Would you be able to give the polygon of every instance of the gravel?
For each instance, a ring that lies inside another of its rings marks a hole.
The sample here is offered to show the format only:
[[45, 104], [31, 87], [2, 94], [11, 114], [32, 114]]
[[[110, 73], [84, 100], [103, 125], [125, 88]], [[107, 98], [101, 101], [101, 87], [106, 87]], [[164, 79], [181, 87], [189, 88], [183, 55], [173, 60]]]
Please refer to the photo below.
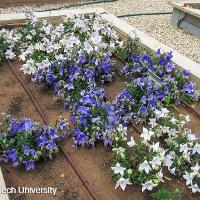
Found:
[[[183, 30], [171, 26], [170, 21], [171, 15], [159, 15], [155, 16], [142, 16], [122, 18], [132, 25], [142, 31], [174, 49], [198, 63], [200, 63], [200, 38], [185, 32]], [[119, 0], [112, 3], [105, 3], [86, 6], [79, 7], [79, 8], [96, 7], [102, 7], [116, 15], [119, 15], [131, 13], [156, 12], [168, 12], [172, 11], [172, 7], [167, 3], [170, 1], [164, 0]], [[0, 9], [0, 13], [10, 13], [19, 12], [32, 11], [55, 8], [68, 5], [68, 4], [53, 4], [49, 5], [39, 6], [26, 6], [10, 8]], [[180, 0], [180, 2], [185, 2], [182, 0]]]

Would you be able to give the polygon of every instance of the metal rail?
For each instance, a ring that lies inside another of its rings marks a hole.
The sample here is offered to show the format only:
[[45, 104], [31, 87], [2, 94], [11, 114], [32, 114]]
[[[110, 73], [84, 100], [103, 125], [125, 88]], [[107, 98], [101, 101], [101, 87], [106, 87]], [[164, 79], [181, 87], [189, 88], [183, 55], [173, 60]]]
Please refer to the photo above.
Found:
[[182, 101], [183, 105], [187, 107], [189, 109], [200, 119], [200, 113], [196, 111], [193, 107], [186, 102], [184, 101]]
[[142, 131], [133, 123], [131, 124], [138, 134], [141, 134]]
[[[86, 189], [87, 191], [94, 200], [98, 200], [97, 196], [95, 192], [91, 186], [90, 186], [88, 182], [82, 174], [77, 165], [74, 161], [70, 156], [69, 153], [66, 152], [62, 146], [61, 145], [61, 150], [71, 166], [75, 172], [76, 174], [79, 178]], [[46, 116], [42, 110], [42, 109], [39, 105], [36, 100], [33, 96], [29, 90], [23, 82], [23, 81], [20, 77], [15, 70], [15, 69], [12, 64], [11, 64], [9, 60], [8, 62], [12, 71], [16, 78], [19, 82], [23, 88], [30, 98], [32, 102], [37, 110], [40, 116], [45, 124], [48, 124], [48, 120]]]

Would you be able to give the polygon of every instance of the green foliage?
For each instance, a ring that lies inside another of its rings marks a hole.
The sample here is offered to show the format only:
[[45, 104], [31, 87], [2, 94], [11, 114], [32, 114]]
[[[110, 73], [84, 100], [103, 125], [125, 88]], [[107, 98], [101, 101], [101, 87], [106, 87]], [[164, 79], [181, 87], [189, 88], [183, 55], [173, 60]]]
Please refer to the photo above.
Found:
[[153, 195], [151, 195], [153, 199], [154, 200], [181, 200], [180, 190], [179, 189], [175, 189], [175, 191], [171, 192], [166, 190], [165, 188], [161, 188], [161, 189], [154, 193], [151, 194]]
[[6, 57], [5, 56], [6, 50], [8, 49], [9, 45], [6, 41], [3, 34], [0, 34], [0, 64], [5, 61]]

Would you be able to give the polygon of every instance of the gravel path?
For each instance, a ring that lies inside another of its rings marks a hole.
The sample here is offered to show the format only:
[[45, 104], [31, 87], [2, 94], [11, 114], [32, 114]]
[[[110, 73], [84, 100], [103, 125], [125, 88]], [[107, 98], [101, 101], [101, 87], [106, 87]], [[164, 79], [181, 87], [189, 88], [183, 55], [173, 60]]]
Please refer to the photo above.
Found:
[[[160, 41], [161, 42], [169, 46], [184, 55], [199, 63], [200, 63], [200, 38], [197, 37], [185, 32], [179, 28], [175, 28], [170, 25], [170, 15], [161, 15], [157, 16], [144, 16], [132, 17], [124, 18], [127, 22], [131, 24], [135, 27]], [[81, 8], [92, 7], [98, 7], [100, 6], [111, 12], [116, 15], [120, 15], [130, 13], [155, 12], [165, 12], [172, 11], [172, 7], [168, 4], [169, 0], [121, 0], [111, 3], [105, 3], [81, 7]], [[53, 8], [63, 6], [68, 4], [58, 4], [54, 5], [47, 5], [39, 7], [37, 6], [29, 6], [10, 8], [4, 9], [0, 9], [0, 13], [8, 13], [30, 11], [41, 10], [49, 8]]]

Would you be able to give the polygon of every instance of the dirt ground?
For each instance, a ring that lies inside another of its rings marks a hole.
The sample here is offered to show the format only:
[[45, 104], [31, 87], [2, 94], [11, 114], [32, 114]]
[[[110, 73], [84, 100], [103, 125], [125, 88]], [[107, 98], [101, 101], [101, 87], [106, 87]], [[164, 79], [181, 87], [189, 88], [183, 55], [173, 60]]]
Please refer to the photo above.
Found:
[[[10, 195], [10, 200], [78, 200], [89, 200], [90, 197], [75, 173], [64, 156], [62, 152], [61, 152], [55, 156], [53, 160], [45, 163], [41, 162], [36, 165], [36, 170], [31, 172], [25, 172], [24, 169], [13, 169], [12, 166], [1, 164], [7, 187], [16, 187], [20, 186], [33, 187], [57, 187], [58, 192], [57, 192], [56, 196], [50, 195], [39, 195], [27, 194], [22, 196], [14, 195]], [[63, 146], [64, 150], [69, 153], [71, 157], [76, 163], [78, 167], [89, 183], [92, 186], [100, 200], [150, 200], [150, 192], [141, 193], [141, 186], [132, 186], [127, 188], [125, 192], [119, 189], [115, 190], [115, 184], [112, 178], [112, 173], [111, 169], [112, 161], [112, 153], [110, 149], [98, 145], [92, 149], [83, 149], [85, 148], [74, 149], [72, 141], [67, 141]], [[42, 123], [41, 119], [24, 90], [15, 78], [8, 64], [5, 64], [0, 67], [0, 113], [4, 112], [8, 112], [18, 117], [26, 116]], [[42, 108], [50, 123], [54, 124], [58, 115], [61, 115], [69, 119], [70, 113], [64, 109], [62, 104], [55, 103], [54, 99], [55, 95], [54, 91], [51, 89], [45, 89], [32, 83], [29, 78], [19, 71], [20, 63], [13, 63], [18, 73], [26, 85]], [[177, 179], [168, 174], [166, 176], [173, 179], [170, 181], [166, 180], [161, 186], [166, 186], [170, 191], [177, 187], [181, 189], [183, 200], [196, 200], [198, 199], [197, 195], [191, 195], [190, 191], [186, 188], [184, 179]], [[105, 86], [106, 92], [111, 101], [124, 87], [124, 79], [118, 75], [114, 82]], [[198, 125], [199, 121], [194, 114], [182, 106], [179, 107], [181, 112], [191, 115], [192, 122], [196, 125], [191, 127], [196, 134], [200, 135], [200, 130]], [[133, 135], [136, 138], [140, 136], [129, 126], [129, 135]], [[200, 110], [198, 105], [194, 105]]]

